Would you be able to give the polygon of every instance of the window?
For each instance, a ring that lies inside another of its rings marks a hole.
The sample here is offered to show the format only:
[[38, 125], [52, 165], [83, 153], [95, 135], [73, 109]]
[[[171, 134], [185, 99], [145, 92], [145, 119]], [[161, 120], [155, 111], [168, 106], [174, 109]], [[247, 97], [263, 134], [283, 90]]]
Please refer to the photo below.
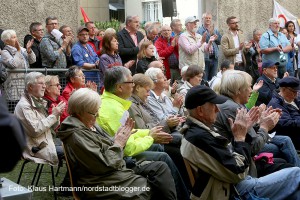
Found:
[[156, 1], [151, 1], [153, 2], [144, 2], [143, 5], [143, 19], [146, 21], [162, 21], [162, 12], [161, 3]]

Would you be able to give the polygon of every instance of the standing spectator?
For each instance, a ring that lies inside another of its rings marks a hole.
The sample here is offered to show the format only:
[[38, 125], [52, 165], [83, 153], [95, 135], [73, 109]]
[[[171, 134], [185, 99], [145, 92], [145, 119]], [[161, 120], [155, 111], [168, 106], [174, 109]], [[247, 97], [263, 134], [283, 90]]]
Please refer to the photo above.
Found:
[[[221, 47], [224, 55], [226, 59], [230, 60], [234, 65], [236, 70], [240, 70], [245, 71], [246, 63], [246, 61], [244, 55], [241, 51], [246, 51], [246, 48], [244, 48], [244, 45], [245, 41], [243, 33], [239, 29], [239, 25], [238, 27], [239, 20], [234, 16], [232, 16], [227, 18], [226, 22], [229, 28], [229, 30], [225, 33], [221, 39]], [[251, 48], [250, 47], [248, 43], [247, 48]]]
[[74, 44], [74, 35], [72, 30], [71, 27], [67, 26], [68, 25], [64, 25], [60, 27], [59, 30], [63, 35], [62, 34], [62, 39], [64, 39], [69, 36], [71, 37], [71, 40], [66, 48], [65, 54], [66, 54], [67, 67], [69, 68], [69, 67], [73, 65], [72, 57], [71, 54], [71, 50]]
[[155, 40], [157, 37], [159, 33], [159, 29], [157, 24], [153, 23], [151, 23], [153, 24], [149, 26], [146, 30], [146, 35], [148, 40], [152, 41], [153, 45], [155, 41]]
[[172, 30], [172, 32], [171, 36], [174, 37], [178, 35], [179, 36], [182, 32], [182, 24], [180, 20], [181, 19], [173, 19], [171, 22], [170, 26]]
[[54, 129], [59, 123], [59, 117], [65, 108], [65, 103], [61, 102], [56, 106], [52, 108], [52, 114], [48, 115], [46, 107], [47, 102], [42, 99], [46, 87], [45, 84], [44, 75], [38, 72], [32, 72], [27, 74], [25, 78], [25, 92], [16, 106], [14, 112], [17, 117], [21, 122], [24, 128], [27, 140], [27, 146], [23, 154], [24, 159], [27, 159], [39, 163], [54, 165], [57, 165], [58, 161], [57, 153], [63, 155], [63, 152], [57, 152], [54, 145], [52, 133], [55, 135]]
[[144, 42], [143, 42], [137, 55], [138, 61], [136, 67], [136, 73], [142, 73], [144, 74], [148, 68], [148, 66], [152, 61], [156, 61], [155, 55], [155, 47], [151, 41], [146, 41]]
[[[99, 85], [101, 89], [103, 86], [104, 76], [106, 69], [110, 68], [114, 66], [122, 66], [122, 62], [121, 58], [118, 53], [118, 46], [117, 35], [115, 34], [105, 34], [102, 41], [102, 54], [100, 58], [99, 64], [100, 74], [100, 83]], [[124, 67], [129, 68], [131, 68], [135, 62], [136, 61], [132, 60], [124, 64]]]
[[216, 38], [217, 37], [213, 36], [209, 39], [209, 44], [205, 43], [206, 39], [206, 33], [201, 36], [200, 34], [196, 33], [197, 29], [197, 22], [199, 22], [199, 20], [192, 16], [187, 18], [186, 18], [185, 22], [186, 30], [185, 32], [181, 34], [178, 41], [179, 47], [179, 68], [181, 69], [183, 66], [188, 65], [196, 65], [203, 69], [205, 68], [204, 55], [204, 51], [208, 51], [208, 49], [211, 45], [211, 44]]
[[[77, 33], [78, 42], [73, 46], [72, 51], [72, 55], [74, 64], [87, 70], [96, 69], [98, 66], [99, 62], [99, 58], [93, 49], [88, 43], [89, 37], [89, 30], [85, 27], [82, 26], [78, 28]], [[97, 83], [98, 85], [100, 82], [100, 78], [99, 73], [95, 71], [91, 72], [86, 71], [84, 72], [86, 79]]]
[[215, 35], [216, 36], [216, 40], [212, 42], [212, 46], [210, 48], [208, 52], [205, 52], [205, 69], [204, 80], [209, 81], [217, 74], [218, 66], [218, 61], [219, 49], [218, 45], [220, 45], [221, 37], [222, 37], [218, 30], [214, 27], [214, 24], [212, 24], [212, 14], [207, 12], [203, 14], [202, 18], [203, 22], [202, 26], [200, 26], [197, 32], [201, 35], [203, 35], [205, 31], [206, 33], [206, 43], [208, 43], [211, 36]]
[[281, 78], [283, 77], [285, 70], [286, 72], [286, 67], [288, 59], [288, 54], [292, 49], [292, 47], [285, 35], [279, 32], [279, 28], [280, 24], [279, 19], [275, 18], [271, 18], [269, 21], [269, 27], [268, 31], [263, 34], [261, 38], [259, 43], [261, 48], [262, 58], [262, 62], [268, 61], [279, 62], [278, 71], [278, 77]]
[[[140, 24], [139, 17], [137, 16], [127, 16], [125, 21], [126, 25], [127, 26], [117, 33], [119, 46], [119, 53], [121, 57], [123, 64], [124, 64], [131, 60], [135, 60], [136, 62], [138, 51], [139, 53], [139, 48], [142, 42], [144, 42], [143, 38], [144, 38], [143, 34], [142, 33], [138, 31]], [[131, 68], [130, 69], [133, 75], [134, 74], [135, 74], [135, 67]]]
[[[94, 23], [95, 22], [89, 21], [91, 22], [86, 22], [85, 25], [89, 31], [88, 34], [89, 32], [89, 39], [88, 44], [91, 45], [91, 46], [99, 57], [100, 57], [101, 53], [102, 43], [102, 37], [98, 36], [96, 36], [96, 27]], [[103, 33], [103, 30], [102, 31]]]
[[[33, 40], [30, 40], [27, 44], [26, 49], [21, 47], [17, 38], [15, 30], [5, 30], [1, 35], [1, 40], [5, 43], [5, 47], [1, 52], [2, 61], [6, 68], [13, 69], [25, 69], [29, 68], [29, 64], [36, 62], [36, 57], [34, 53], [31, 48], [33, 44]], [[16, 73], [10, 72], [6, 81], [4, 84], [4, 88], [6, 95], [7, 100], [15, 101], [19, 100], [21, 96], [24, 91], [24, 79], [25, 73]]]
[[290, 76], [294, 76], [295, 72], [294, 66], [296, 66], [297, 60], [297, 52], [295, 48], [297, 46], [295, 45], [296, 41], [297, 34], [295, 32], [295, 25], [293, 21], [288, 21], [285, 25], [285, 27], [287, 31], [287, 39], [289, 40], [292, 47], [292, 51], [288, 52], [288, 62], [286, 67], [288, 72]]
[[[64, 39], [60, 38], [57, 38], [52, 34], [58, 31], [58, 21], [56, 17], [47, 17], [46, 22], [46, 27], [47, 31], [40, 44], [40, 49], [42, 60], [42, 66], [46, 68], [66, 68], [67, 65], [65, 53], [67, 47], [71, 41], [73, 39], [69, 36], [68, 36]], [[63, 73], [50, 73], [56, 75], [63, 76]]]
[[33, 39], [33, 44], [31, 48], [34, 53], [36, 57], [36, 62], [31, 64], [30, 63], [30, 68], [42, 68], [42, 62], [40, 50], [39, 45], [44, 35], [44, 30], [42, 24], [39, 22], [32, 22], [29, 28], [30, 32], [30, 34], [26, 35], [24, 38], [24, 48], [26, 48], [27, 43], [31, 40]]
[[[5, 46], [4, 42], [0, 39], [0, 50], [3, 50], [4, 46]], [[2, 29], [0, 29], [0, 36], [2, 34], [4, 30]], [[1, 54], [1, 51], [0, 52]]]
[[172, 31], [170, 26], [168, 25], [164, 25], [161, 30], [161, 35], [156, 41], [155, 45], [160, 58], [161, 57], [164, 58], [163, 61], [165, 67], [167, 80], [171, 78], [171, 83], [172, 85], [175, 80], [179, 80], [180, 78], [179, 62], [178, 60], [179, 56], [178, 47], [178, 37], [180, 36], [172, 37], [171, 38], [171, 33]]

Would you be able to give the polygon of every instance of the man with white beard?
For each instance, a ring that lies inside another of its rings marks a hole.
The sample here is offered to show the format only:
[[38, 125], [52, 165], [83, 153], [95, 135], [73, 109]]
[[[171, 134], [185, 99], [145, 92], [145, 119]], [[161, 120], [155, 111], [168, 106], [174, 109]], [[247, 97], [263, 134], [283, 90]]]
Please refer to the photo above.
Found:
[[212, 43], [216, 38], [216, 36], [211, 36], [207, 45], [206, 41], [205, 43], [206, 37], [206, 33], [203, 34], [203, 38], [200, 34], [196, 33], [197, 29], [198, 29], [197, 22], [199, 22], [200, 21], [193, 16], [189, 16], [185, 21], [186, 31], [181, 34], [178, 41], [179, 47], [179, 68], [181, 69], [183, 66], [188, 65], [188, 66], [192, 65], [196, 65], [203, 69], [203, 71], [205, 66], [204, 57], [204, 51], [208, 52], [210, 47]]

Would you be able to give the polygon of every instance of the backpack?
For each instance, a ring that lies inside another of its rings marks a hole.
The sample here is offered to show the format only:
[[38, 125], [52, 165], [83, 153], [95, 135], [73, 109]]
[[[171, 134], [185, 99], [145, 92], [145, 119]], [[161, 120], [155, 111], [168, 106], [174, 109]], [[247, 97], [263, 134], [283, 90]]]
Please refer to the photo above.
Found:
[[2, 61], [1, 56], [0, 57], [0, 84], [3, 84], [6, 80], [8, 76], [8, 73], [5, 66], [4, 65]]

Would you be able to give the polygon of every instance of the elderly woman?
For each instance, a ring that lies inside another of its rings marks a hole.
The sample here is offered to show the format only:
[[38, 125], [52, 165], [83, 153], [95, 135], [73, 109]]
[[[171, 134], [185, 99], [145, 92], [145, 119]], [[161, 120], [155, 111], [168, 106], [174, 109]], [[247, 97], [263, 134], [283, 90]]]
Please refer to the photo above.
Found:
[[62, 96], [68, 101], [69, 98], [73, 91], [81, 88], [86, 87], [93, 89], [95, 91], [97, 90], [97, 86], [95, 82], [88, 81], [85, 85], [85, 76], [80, 67], [76, 66], [73, 66], [69, 68], [69, 69], [66, 73], [66, 78], [67, 84], [62, 93]]
[[[249, 139], [251, 138], [251, 148], [252, 156], [254, 156], [261, 152], [270, 152], [274, 154], [274, 157], [278, 158], [281, 156], [288, 162], [298, 167], [300, 163], [295, 149], [289, 137], [283, 136], [275, 136], [271, 139], [268, 133], [276, 124], [280, 114], [271, 108], [266, 109], [261, 106], [252, 108], [253, 113], [258, 112], [254, 110], [260, 110], [259, 118], [259, 122], [256, 127], [257, 120], [249, 121], [248, 127], [249, 127], [248, 131]], [[222, 77], [220, 89], [220, 94], [228, 97], [228, 99], [225, 103], [218, 106], [220, 110], [218, 114], [216, 122], [214, 125], [219, 131], [224, 136], [231, 140], [233, 137], [228, 118], [235, 119], [236, 113], [238, 108], [243, 108], [248, 101], [252, 90], [251, 88], [252, 78], [248, 73], [241, 71], [227, 70]], [[254, 165], [250, 169], [250, 175], [257, 176], [257, 171]], [[264, 171], [263, 174], [270, 173], [277, 169], [268, 169], [271, 171]], [[269, 139], [271, 141], [268, 145]]]
[[183, 85], [177, 90], [178, 93], [184, 96], [185, 96], [189, 89], [197, 85], [200, 85], [201, 82], [203, 77], [204, 73], [203, 69], [196, 65], [190, 65], [185, 74], [185, 76], [186, 80], [185, 80]]
[[[1, 40], [5, 43], [5, 47], [1, 52], [1, 57], [4, 64], [6, 68], [11, 69], [25, 69], [29, 68], [29, 64], [36, 63], [36, 57], [34, 53], [31, 49], [33, 43], [33, 39], [28, 42], [25, 49], [21, 47], [17, 38], [15, 30], [5, 30], [1, 35]], [[24, 73], [14, 73], [10, 72], [4, 86], [6, 94], [6, 98], [9, 100], [19, 100], [24, 90]]]
[[156, 60], [155, 55], [155, 47], [151, 41], [144, 41], [141, 46], [137, 55], [138, 60], [136, 68], [136, 73], [142, 73], [144, 74], [148, 68], [148, 66], [151, 62]]
[[[69, 100], [68, 111], [70, 115], [62, 124], [58, 134], [64, 144], [65, 150], [75, 181], [75, 186], [79, 187], [83, 186], [88, 187], [101, 187], [108, 188], [113, 187], [129, 188], [134, 187], [138, 189], [131, 192], [122, 190], [88, 191], [86, 190], [79, 193], [80, 197], [86, 199], [149, 199], [151, 198], [176, 199], [175, 187], [173, 180], [168, 179], [171, 175], [165, 163], [159, 162], [143, 163], [144, 165], [135, 166], [135, 170], [143, 176], [135, 174], [135, 172], [127, 168], [123, 159], [123, 149], [131, 133], [135, 123], [129, 118], [124, 125], [119, 129], [114, 138], [105, 132], [95, 123], [101, 103], [100, 95], [88, 88], [81, 88], [73, 93]], [[157, 176], [168, 182], [164, 184], [157, 184], [156, 180]], [[146, 178], [141, 176], [148, 177], [149, 183]], [[152, 167], [157, 167], [150, 170], [148, 170]], [[146, 190], [145, 187], [152, 187]]]
[[[45, 78], [46, 89], [45, 90], [44, 98], [48, 103], [48, 113], [51, 114], [52, 112], [53, 107], [57, 106], [60, 102], [64, 102], [66, 104], [66, 108], [67, 108], [68, 103], [66, 99], [62, 96], [60, 94], [61, 87], [58, 76], [55, 76], [47, 75]], [[65, 109], [60, 116], [60, 122], [62, 122], [68, 115], [67, 110], [68, 109]]]
[[[104, 35], [102, 42], [102, 54], [100, 58], [99, 66], [100, 70], [100, 88], [103, 87], [104, 76], [106, 69], [110, 68], [114, 66], [122, 66], [122, 62], [121, 58], [118, 53], [118, 44], [117, 35], [115, 34], [109, 33]], [[133, 60], [131, 60], [124, 64], [124, 67], [128, 68], [132, 67], [135, 61]]]

